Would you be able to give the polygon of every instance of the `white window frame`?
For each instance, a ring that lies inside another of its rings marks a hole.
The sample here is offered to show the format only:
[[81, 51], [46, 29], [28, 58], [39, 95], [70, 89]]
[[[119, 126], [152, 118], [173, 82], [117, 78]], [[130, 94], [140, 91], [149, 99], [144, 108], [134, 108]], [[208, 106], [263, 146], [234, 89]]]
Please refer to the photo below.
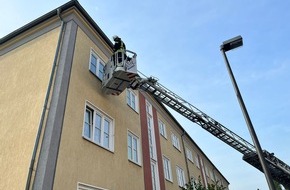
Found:
[[[89, 70], [102, 81], [103, 80], [104, 72], [105, 71], [101, 71], [103, 67], [104, 70], [105, 65], [104, 61], [97, 55], [93, 49], [91, 49], [90, 53]], [[96, 62], [95, 64], [97, 65], [93, 65], [92, 63], [92, 59], [93, 57], [96, 58]], [[97, 67], [96, 68], [96, 69], [94, 72], [93, 66]]]
[[180, 187], [184, 187], [186, 183], [185, 180], [185, 176], [184, 171], [181, 167], [177, 166], [176, 167], [176, 171], [178, 184]]
[[131, 89], [127, 88], [126, 93], [126, 100], [128, 105], [134, 110], [138, 113], [139, 111], [139, 103], [138, 94]]
[[[140, 154], [141, 156], [140, 149], [140, 142], [139, 137], [132, 133], [133, 132], [128, 131], [127, 138], [128, 157], [128, 158], [130, 161], [139, 165], [141, 165], [141, 158]], [[133, 141], [135, 140], [136, 143], [135, 147]], [[134, 152], [136, 153], [135, 158], [134, 156]], [[129, 137], [132, 140], [130, 141], [129, 142]]]
[[172, 132], [171, 137], [173, 146], [180, 151], [181, 151], [180, 146], [179, 138], [173, 133]]
[[162, 136], [166, 139], [167, 139], [166, 127], [165, 123], [161, 120], [159, 119], [158, 121], [159, 131]]
[[187, 147], [186, 148], [186, 155], [188, 160], [189, 160], [193, 163], [194, 163], [193, 159], [193, 155], [191, 150]]
[[167, 159], [167, 157], [163, 155], [163, 161], [164, 175], [166, 180], [173, 182], [172, 173], [171, 167], [171, 163], [169, 159], [168, 157]]
[[[113, 152], [114, 150], [114, 119], [113, 119], [104, 112], [101, 110], [92, 105], [93, 104], [86, 103], [85, 107], [84, 120], [83, 133], [82, 135], [85, 139], [90, 141], [99, 146], [103, 147], [103, 148]], [[87, 123], [86, 118], [87, 110], [89, 110], [91, 114], [90, 117], [91, 118], [89, 126], [90, 136], [86, 136]], [[100, 125], [96, 125], [96, 118], [100, 118]], [[99, 134], [99, 138], [98, 140], [95, 138], [97, 133], [98, 134]], [[108, 141], [105, 141], [105, 138], [109, 138]], [[108, 143], [108, 146], [105, 144]]]

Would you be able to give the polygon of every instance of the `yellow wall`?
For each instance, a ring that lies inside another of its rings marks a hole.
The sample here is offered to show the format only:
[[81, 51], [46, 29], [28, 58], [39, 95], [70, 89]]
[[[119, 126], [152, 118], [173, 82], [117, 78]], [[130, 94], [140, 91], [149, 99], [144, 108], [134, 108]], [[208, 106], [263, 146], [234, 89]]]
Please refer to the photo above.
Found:
[[0, 57], [0, 132], [0, 180], [0, 189], [25, 189], [28, 172], [36, 135], [38, 128], [43, 107], [47, 88], [52, 66], [59, 33], [59, 27], [22, 45]]
[[[105, 62], [109, 59], [105, 55], [82, 30], [78, 28], [76, 43], [68, 94], [64, 121], [56, 173], [54, 187], [55, 190], [70, 189], [76, 189], [78, 181], [79, 182], [107, 189], [140, 189], [144, 188], [143, 177], [143, 171], [142, 167], [128, 161], [127, 152], [127, 133], [128, 129], [141, 138], [141, 132], [139, 114], [132, 110], [126, 103], [126, 93], [124, 92], [119, 96], [114, 96], [106, 95], [101, 92], [101, 81], [89, 71], [89, 63], [91, 47]], [[100, 109], [114, 119], [115, 126], [114, 147], [114, 152], [111, 152], [87, 140], [82, 137], [85, 106], [86, 101], [88, 101], [99, 109]]]
[[193, 162], [188, 159], [187, 158], [188, 165], [190, 176], [190, 177], [194, 177], [197, 181], [198, 179], [198, 177], [202, 175], [201, 172], [200, 168], [198, 168], [196, 163], [195, 156], [196, 158], [197, 154], [202, 155], [197, 151], [198, 149], [189, 139], [185, 138], [184, 137], [185, 147], [187, 148], [192, 152]]

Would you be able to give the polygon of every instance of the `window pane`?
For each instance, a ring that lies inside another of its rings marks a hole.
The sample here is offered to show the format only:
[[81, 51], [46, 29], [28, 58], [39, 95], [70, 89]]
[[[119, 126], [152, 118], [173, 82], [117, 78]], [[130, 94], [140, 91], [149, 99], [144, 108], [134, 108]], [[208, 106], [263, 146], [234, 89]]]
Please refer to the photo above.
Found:
[[102, 123], [101, 116], [97, 114], [96, 114], [95, 129], [94, 134], [94, 138], [95, 142], [100, 144], [101, 140], [101, 121]]
[[132, 136], [128, 134], [128, 159], [132, 160]]
[[137, 139], [135, 138], [133, 138], [133, 149], [136, 150], [137, 150]]
[[86, 122], [85, 125], [84, 132], [84, 136], [90, 138], [91, 137], [90, 128], [90, 124], [89, 126]]
[[131, 97], [132, 103], [131, 105], [133, 109], [136, 109], [135, 100], [135, 96], [132, 92], [131, 95], [132, 93], [132, 99]]
[[85, 117], [84, 132], [84, 136], [90, 138], [91, 138], [91, 122], [92, 112], [88, 109], [86, 109]]
[[137, 139], [135, 138], [133, 138], [133, 160], [136, 162], [138, 162], [137, 148]]
[[153, 151], [153, 147], [151, 145], [149, 148], [150, 154], [150, 158], [154, 158]]
[[105, 118], [104, 125], [104, 130], [103, 145], [104, 147], [109, 148], [109, 127], [110, 125], [109, 120], [108, 122]]
[[104, 133], [109, 134], [109, 128], [110, 122], [109, 121], [105, 119], [104, 124]]
[[129, 106], [131, 102], [131, 98], [130, 93], [131, 93], [128, 89], [127, 92], [127, 102]]
[[96, 73], [97, 59], [93, 54], [91, 54], [91, 58], [90, 69], [95, 75]]
[[98, 77], [102, 80], [103, 80], [104, 70], [104, 66], [100, 61], [98, 64]]
[[110, 136], [106, 135], [104, 137], [103, 143], [104, 141], [103, 145], [104, 147], [109, 148], [109, 137]]
[[151, 163], [151, 168], [152, 178], [152, 182], [153, 190], [156, 190], [157, 189], [156, 178], [156, 169], [155, 164]]

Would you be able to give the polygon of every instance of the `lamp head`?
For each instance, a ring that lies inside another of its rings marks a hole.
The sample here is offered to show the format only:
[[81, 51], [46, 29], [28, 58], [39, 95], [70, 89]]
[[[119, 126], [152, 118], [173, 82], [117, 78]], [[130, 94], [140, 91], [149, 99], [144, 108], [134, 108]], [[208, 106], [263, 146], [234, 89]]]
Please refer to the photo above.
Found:
[[221, 46], [221, 50], [226, 51], [224, 52], [234, 49], [243, 45], [243, 40], [241, 36], [239, 36], [241, 35], [237, 36], [226, 41], [225, 40]]

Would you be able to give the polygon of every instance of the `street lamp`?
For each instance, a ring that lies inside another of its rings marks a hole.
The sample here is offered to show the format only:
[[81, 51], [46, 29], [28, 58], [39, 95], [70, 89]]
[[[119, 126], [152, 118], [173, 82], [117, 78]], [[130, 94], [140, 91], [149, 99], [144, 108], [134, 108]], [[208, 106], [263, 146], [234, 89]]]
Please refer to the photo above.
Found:
[[270, 190], [275, 190], [274, 184], [270, 173], [263, 154], [260, 144], [249, 116], [241, 95], [237, 84], [232, 71], [228, 60], [225, 52], [234, 49], [243, 45], [243, 40], [241, 36], [238, 36], [233, 38], [223, 42], [223, 43], [220, 47], [220, 49], [223, 55], [227, 69], [229, 73], [235, 92], [238, 100], [245, 119], [248, 127], [248, 129], [257, 152], [259, 159], [268, 184]]

